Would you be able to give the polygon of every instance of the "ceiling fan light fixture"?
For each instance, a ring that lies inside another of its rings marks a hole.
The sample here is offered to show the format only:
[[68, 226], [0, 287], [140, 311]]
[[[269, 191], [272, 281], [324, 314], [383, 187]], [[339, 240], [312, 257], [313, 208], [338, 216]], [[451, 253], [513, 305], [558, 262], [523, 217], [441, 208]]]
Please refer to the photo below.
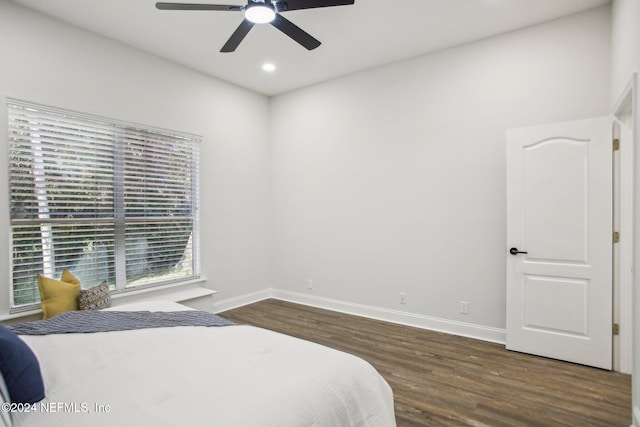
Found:
[[272, 22], [276, 14], [273, 5], [269, 4], [256, 4], [250, 2], [245, 11], [245, 18], [250, 21], [256, 24], [262, 24]]

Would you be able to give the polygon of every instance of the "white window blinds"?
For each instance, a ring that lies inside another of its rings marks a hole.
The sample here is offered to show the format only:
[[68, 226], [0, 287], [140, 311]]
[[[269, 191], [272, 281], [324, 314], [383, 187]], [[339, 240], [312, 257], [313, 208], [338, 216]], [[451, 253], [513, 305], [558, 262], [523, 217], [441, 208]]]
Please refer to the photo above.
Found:
[[198, 209], [199, 139], [192, 136], [157, 130], [20, 102], [10, 102], [8, 106], [10, 158], [9, 170], [12, 259], [12, 309], [26, 308], [39, 302], [37, 274], [58, 278], [64, 269], [68, 269], [81, 280], [84, 289], [107, 280], [113, 291], [123, 291], [138, 287], [165, 284], [198, 276]]

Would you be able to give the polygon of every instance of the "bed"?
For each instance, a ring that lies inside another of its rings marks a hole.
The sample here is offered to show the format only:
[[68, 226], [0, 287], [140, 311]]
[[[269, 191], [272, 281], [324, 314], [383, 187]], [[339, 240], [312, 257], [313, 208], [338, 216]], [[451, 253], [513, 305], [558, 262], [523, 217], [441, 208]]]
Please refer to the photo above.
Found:
[[[37, 411], [13, 413], [13, 426], [18, 427], [47, 426], [214, 426], [218, 427], [255, 426], [265, 427], [308, 426], [395, 426], [392, 390], [387, 383], [371, 365], [358, 357], [303, 340], [247, 325], [233, 325], [218, 327], [184, 326], [141, 329], [111, 332], [55, 334], [38, 336], [20, 335], [38, 358], [46, 393], [45, 399], [35, 405]], [[170, 312], [191, 310], [179, 304], [155, 301], [111, 308], [115, 311], [135, 311]]]

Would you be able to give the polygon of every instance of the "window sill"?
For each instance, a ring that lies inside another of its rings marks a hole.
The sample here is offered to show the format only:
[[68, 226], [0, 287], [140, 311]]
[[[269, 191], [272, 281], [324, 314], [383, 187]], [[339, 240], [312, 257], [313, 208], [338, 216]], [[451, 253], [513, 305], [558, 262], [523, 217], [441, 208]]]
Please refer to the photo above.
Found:
[[[161, 286], [144, 288], [144, 289], [118, 293], [111, 295], [112, 302], [112, 306], [116, 306], [126, 304], [132, 302], [139, 302], [145, 300], [166, 300], [178, 303], [214, 295], [218, 291], [198, 286], [193, 286], [206, 282], [205, 276], [192, 280]], [[14, 323], [24, 318], [37, 316], [42, 314], [42, 309], [33, 309], [35, 310], [22, 311], [14, 313], [0, 315], [0, 322]], [[23, 319], [26, 321], [35, 319]]]
[[180, 302], [192, 299], [215, 294], [218, 291], [200, 287], [190, 287], [207, 281], [205, 277], [198, 278], [168, 285], [149, 287], [137, 290], [115, 293], [110, 296], [115, 305], [122, 305], [134, 300], [138, 301], [142, 299], [160, 299], [169, 300], [175, 302]]

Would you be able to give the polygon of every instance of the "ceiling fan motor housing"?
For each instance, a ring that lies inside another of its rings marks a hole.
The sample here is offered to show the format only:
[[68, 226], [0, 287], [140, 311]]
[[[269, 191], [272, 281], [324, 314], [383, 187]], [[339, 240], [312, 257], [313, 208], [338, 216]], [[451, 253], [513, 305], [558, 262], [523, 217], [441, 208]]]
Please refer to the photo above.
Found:
[[254, 1], [249, 1], [245, 9], [245, 18], [250, 21], [257, 24], [261, 24], [268, 23], [272, 22], [275, 17], [276, 12], [274, 7], [271, 3], [271, 1], [264, 1], [256, 0]]

